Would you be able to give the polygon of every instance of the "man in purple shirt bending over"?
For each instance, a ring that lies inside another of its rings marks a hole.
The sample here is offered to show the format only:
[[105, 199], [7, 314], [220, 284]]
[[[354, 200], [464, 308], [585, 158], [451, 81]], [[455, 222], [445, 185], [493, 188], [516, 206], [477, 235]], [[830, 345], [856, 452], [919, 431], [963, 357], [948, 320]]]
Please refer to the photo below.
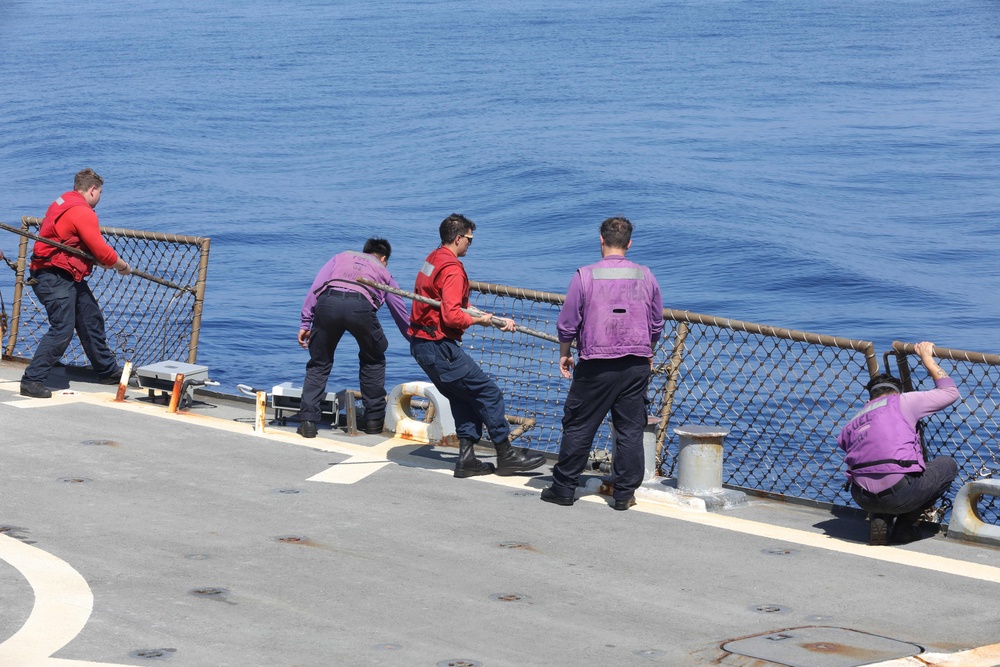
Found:
[[359, 379], [365, 414], [363, 431], [369, 434], [382, 433], [386, 408], [385, 376], [387, 340], [377, 317], [377, 311], [384, 302], [388, 303], [390, 312], [403, 337], [408, 340], [409, 312], [400, 296], [367, 288], [355, 280], [360, 277], [399, 288], [386, 266], [392, 251], [389, 242], [381, 238], [370, 238], [366, 242], [362, 253], [348, 251], [335, 255], [318, 273], [303, 304], [298, 339], [300, 345], [309, 350], [310, 356], [303, 385], [298, 433], [307, 439], [316, 437], [321, 414], [320, 408], [333, 362], [335, 350], [344, 333], [349, 332], [358, 343], [360, 364]]
[[935, 388], [927, 391], [902, 393], [902, 383], [887, 373], [876, 376], [866, 387], [871, 399], [847, 424], [838, 437], [838, 445], [844, 450], [852, 496], [858, 505], [870, 513], [870, 544], [907, 543], [919, 538], [918, 522], [923, 511], [933, 506], [950, 488], [958, 472], [954, 459], [945, 455], [926, 462], [916, 425], [919, 420], [956, 402], [961, 397], [955, 384], [933, 359], [933, 343], [921, 342], [914, 347], [923, 364], [935, 383]]
[[[557, 324], [560, 347], [560, 371], [564, 377], [573, 379], [564, 407], [563, 432], [558, 461], [553, 468], [554, 483], [540, 494], [543, 501], [565, 506], [573, 505], [579, 478], [586, 465], [595, 434], [609, 410], [618, 437], [613, 462], [614, 484], [613, 509], [624, 510], [635, 504], [634, 493], [642, 481], [644, 470], [643, 431], [647, 423], [646, 394], [651, 374], [653, 349], [663, 330], [662, 300], [659, 286], [649, 269], [624, 258], [631, 243], [632, 225], [626, 218], [614, 217], [604, 221], [600, 227], [601, 261], [579, 269], [572, 279]], [[575, 365], [570, 344], [577, 339], [580, 362]]]

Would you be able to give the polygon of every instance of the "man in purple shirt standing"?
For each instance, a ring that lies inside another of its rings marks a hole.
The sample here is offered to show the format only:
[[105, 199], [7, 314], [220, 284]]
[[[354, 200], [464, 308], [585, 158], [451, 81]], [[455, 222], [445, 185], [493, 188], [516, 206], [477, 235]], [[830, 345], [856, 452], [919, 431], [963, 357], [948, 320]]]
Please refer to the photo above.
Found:
[[[572, 279], [557, 324], [560, 347], [560, 372], [572, 382], [564, 407], [563, 432], [558, 461], [553, 468], [553, 484], [541, 493], [543, 501], [565, 506], [573, 505], [580, 475], [585, 468], [596, 431], [609, 411], [618, 437], [612, 466], [615, 478], [612, 508], [623, 511], [635, 504], [634, 493], [642, 481], [644, 470], [643, 431], [647, 423], [647, 391], [651, 374], [653, 349], [663, 330], [663, 305], [658, 283], [647, 267], [629, 261], [624, 256], [631, 245], [632, 225], [626, 218], [614, 217], [604, 221], [600, 227], [601, 261], [579, 269]], [[576, 338], [580, 361], [577, 365], [572, 356], [571, 343]]]
[[882, 374], [871, 380], [867, 386], [871, 399], [847, 424], [838, 437], [838, 445], [844, 450], [852, 496], [858, 505], [870, 513], [870, 544], [907, 543], [919, 538], [918, 522], [923, 511], [933, 506], [950, 488], [959, 470], [953, 458], [944, 455], [926, 462], [919, 433], [916, 428], [917, 421], [958, 401], [960, 395], [954, 383], [933, 359], [933, 343], [921, 341], [914, 347], [936, 387], [932, 390], [902, 393], [902, 382], [890, 375]]
[[350, 333], [358, 343], [360, 364], [359, 379], [365, 414], [363, 430], [369, 434], [382, 433], [386, 408], [385, 376], [387, 340], [377, 317], [377, 311], [384, 302], [388, 303], [390, 312], [403, 337], [408, 340], [409, 313], [402, 299], [397, 295], [367, 288], [355, 280], [360, 277], [399, 288], [386, 267], [392, 250], [389, 242], [381, 238], [370, 238], [366, 242], [362, 253], [347, 251], [334, 256], [318, 273], [303, 304], [298, 342], [311, 353], [303, 385], [298, 433], [307, 439], [316, 437], [321, 414], [320, 408], [333, 362], [335, 350], [344, 333]]

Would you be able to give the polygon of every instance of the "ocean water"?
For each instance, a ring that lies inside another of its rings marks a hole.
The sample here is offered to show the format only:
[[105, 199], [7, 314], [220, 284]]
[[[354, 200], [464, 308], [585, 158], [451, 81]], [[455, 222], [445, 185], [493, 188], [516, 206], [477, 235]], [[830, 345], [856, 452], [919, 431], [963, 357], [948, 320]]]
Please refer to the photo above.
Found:
[[[212, 237], [212, 249], [199, 359], [228, 393], [240, 382], [262, 387], [302, 377], [307, 354], [296, 345], [299, 309], [316, 271], [336, 251], [359, 248], [369, 235], [385, 235], [395, 247], [390, 266], [401, 286], [410, 287], [423, 259], [437, 244], [437, 225], [450, 212], [463, 212], [479, 225], [466, 265], [472, 279], [563, 292], [575, 268], [598, 258], [598, 225], [611, 214], [629, 216], [636, 228], [630, 257], [653, 268], [669, 307], [827, 334], [874, 340], [882, 351], [894, 340], [930, 340], [947, 347], [999, 353], [1000, 123], [1000, 2], [722, 0], [585, 2], [581, 0], [386, 0], [133, 3], [79, 0], [71, 7], [13, 0], [0, 4], [0, 221], [17, 225], [21, 215], [40, 215], [80, 168], [91, 166], [107, 179], [99, 213], [105, 225]], [[390, 342], [388, 383], [423, 378], [384, 311]], [[356, 386], [356, 346], [342, 342], [330, 387]], [[0, 265], [0, 287], [9, 306], [14, 274]], [[13, 256], [17, 238], [0, 231], [0, 249]]]

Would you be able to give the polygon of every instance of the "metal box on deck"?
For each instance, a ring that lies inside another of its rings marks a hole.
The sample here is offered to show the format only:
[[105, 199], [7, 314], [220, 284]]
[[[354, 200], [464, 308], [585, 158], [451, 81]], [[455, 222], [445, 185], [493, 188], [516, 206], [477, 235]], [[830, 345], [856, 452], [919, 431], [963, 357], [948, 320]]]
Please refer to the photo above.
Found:
[[[302, 384], [286, 382], [273, 387], [271, 393], [271, 406], [274, 410], [275, 419], [283, 423], [287, 418], [284, 413], [298, 413], [301, 408]], [[320, 404], [320, 411], [322, 415], [335, 415], [339, 414], [337, 394], [332, 392], [327, 392]]]
[[144, 366], [137, 369], [135, 373], [139, 386], [148, 390], [151, 398], [156, 390], [167, 392], [172, 392], [176, 378], [179, 374], [184, 374], [184, 394], [189, 402], [193, 402], [193, 393], [194, 387], [204, 385], [209, 379], [208, 375], [209, 371], [208, 367], [189, 363], [168, 360]]

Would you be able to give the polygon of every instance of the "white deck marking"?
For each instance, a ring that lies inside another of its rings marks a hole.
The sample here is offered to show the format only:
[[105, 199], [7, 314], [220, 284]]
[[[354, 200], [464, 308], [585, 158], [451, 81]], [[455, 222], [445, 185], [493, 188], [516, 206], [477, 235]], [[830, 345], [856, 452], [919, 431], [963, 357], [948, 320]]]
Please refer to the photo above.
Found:
[[53, 391], [51, 397], [46, 399], [41, 399], [26, 397], [21, 397], [12, 401], [3, 402], [2, 404], [21, 409], [27, 409], [53, 407], [77, 402], [86, 401], [85, 395], [73, 390], [60, 390], [58, 391]]
[[93, 607], [93, 596], [88, 584], [79, 573], [66, 562], [36, 547], [25, 544], [9, 536], [0, 534], [0, 559], [7, 562], [22, 574], [34, 590], [34, 605], [26, 622], [14, 635], [0, 645], [0, 665], [16, 665], [24, 667], [84, 666], [107, 667], [113, 664], [50, 658], [50, 656], [74, 639], [85, 626]]
[[371, 475], [391, 463], [386, 457], [355, 455], [342, 462], [332, 465], [325, 470], [307, 479], [307, 481], [323, 482], [337, 484], [353, 484]]

